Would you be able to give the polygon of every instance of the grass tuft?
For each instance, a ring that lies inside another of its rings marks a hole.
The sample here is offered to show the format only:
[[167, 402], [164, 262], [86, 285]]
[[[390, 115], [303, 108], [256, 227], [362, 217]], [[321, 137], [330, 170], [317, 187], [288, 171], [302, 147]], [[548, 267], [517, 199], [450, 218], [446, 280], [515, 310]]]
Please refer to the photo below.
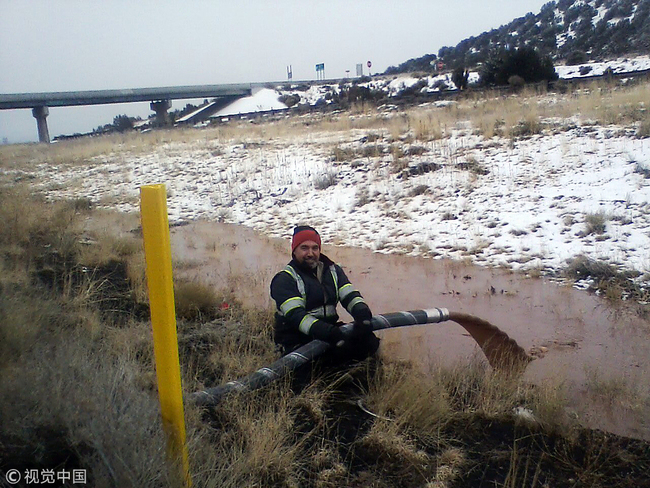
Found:
[[585, 228], [584, 235], [597, 234], [604, 234], [606, 231], [606, 224], [609, 218], [604, 212], [598, 212], [594, 213], [589, 213], [585, 215]]
[[646, 138], [650, 137], [650, 116], [645, 115], [647, 116], [646, 117], [642, 119], [639, 123], [636, 134], [638, 138]]
[[174, 290], [175, 308], [177, 317], [189, 320], [201, 320], [205, 318], [213, 317], [218, 310], [226, 301], [222, 299], [220, 300], [212, 286], [197, 282], [181, 281], [177, 280], [174, 285]]
[[337, 172], [330, 170], [319, 176], [314, 180], [314, 188], [318, 190], [323, 190], [332, 186], [336, 185], [338, 179]]
[[595, 260], [584, 256], [579, 256], [569, 261], [564, 271], [564, 275], [571, 279], [578, 281], [582, 280], [591, 279], [590, 290], [596, 292], [613, 301], [624, 300], [631, 299], [644, 302], [648, 299], [649, 294], [647, 289], [636, 282], [635, 279], [639, 276], [639, 272], [629, 271], [622, 271], [607, 262]]
[[[650, 179], [650, 169], [639, 163], [636, 163], [635, 169], [634, 172], [642, 175], [644, 179]], [[650, 133], [649, 136], [650, 138]]]

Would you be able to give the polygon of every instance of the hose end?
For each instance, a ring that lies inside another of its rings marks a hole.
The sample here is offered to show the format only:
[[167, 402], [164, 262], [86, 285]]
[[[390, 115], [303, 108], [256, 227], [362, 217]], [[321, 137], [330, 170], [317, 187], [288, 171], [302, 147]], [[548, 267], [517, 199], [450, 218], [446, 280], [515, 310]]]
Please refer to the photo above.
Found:
[[443, 322], [449, 320], [449, 310], [445, 308], [435, 308], [431, 309], [424, 310], [427, 315], [427, 323], [436, 323]]

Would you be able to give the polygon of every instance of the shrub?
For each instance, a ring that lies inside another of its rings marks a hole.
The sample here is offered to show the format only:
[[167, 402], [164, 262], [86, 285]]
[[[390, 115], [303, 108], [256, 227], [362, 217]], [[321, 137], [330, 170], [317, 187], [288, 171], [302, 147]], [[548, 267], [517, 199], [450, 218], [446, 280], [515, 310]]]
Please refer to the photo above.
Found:
[[595, 213], [590, 213], [585, 215], [585, 223], [586, 227], [585, 231], [585, 235], [594, 234], [604, 234], [606, 230], [606, 223], [608, 219], [606, 215], [602, 212]]
[[224, 207], [217, 209], [216, 214], [217, 221], [222, 223], [228, 221], [232, 218], [232, 211], [228, 208], [222, 208]]
[[585, 52], [576, 50], [571, 52], [566, 59], [566, 65], [577, 65], [582, 64], [587, 62], [587, 56]]
[[646, 118], [640, 122], [636, 132], [637, 137], [641, 138], [645, 138], [650, 137], [650, 116], [646, 116]]
[[322, 190], [330, 187], [335, 185], [337, 181], [337, 173], [334, 171], [327, 171], [327, 172], [317, 177], [314, 182], [314, 188], [318, 190]]
[[358, 154], [364, 157], [370, 158], [379, 156], [384, 153], [385, 149], [383, 145], [379, 144], [374, 144], [372, 145], [366, 145], [359, 149]]
[[363, 138], [362, 138], [361, 142], [366, 143], [370, 143], [375, 142], [382, 139], [382, 135], [374, 133], [369, 133]]
[[579, 256], [569, 261], [564, 273], [569, 278], [575, 280], [583, 280], [589, 278], [593, 280], [593, 284], [588, 289], [599, 292], [609, 299], [621, 299], [625, 297], [634, 299], [647, 300], [647, 291], [631, 280], [640, 274], [634, 271], [619, 271], [616, 267], [605, 261], [600, 261], [589, 258], [585, 256]]
[[411, 156], [417, 156], [421, 155], [427, 151], [426, 147], [420, 146], [410, 146], [406, 151], [406, 155]]
[[592, 71], [592, 67], [590, 66], [581, 66], [579, 70], [579, 74], [582, 76], [586, 75]]
[[448, 86], [444, 80], [440, 79], [439, 79], [435, 81], [433, 85], [433, 88], [438, 90], [440, 91], [444, 91], [448, 89]]
[[288, 94], [290, 95], [283, 95], [278, 98], [278, 100], [282, 103], [283, 103], [288, 107], [292, 107], [299, 103], [300, 101], [300, 96], [298, 95], [294, 95]]
[[212, 317], [217, 308], [218, 304], [218, 299], [213, 287], [201, 283], [195, 282], [177, 281], [174, 287], [175, 309], [177, 317], [187, 319], [199, 319], [202, 317]]
[[429, 186], [423, 184], [412, 188], [408, 191], [409, 196], [413, 197], [421, 195], [426, 193], [430, 193], [430, 189]]
[[492, 55], [485, 63], [480, 75], [480, 83], [485, 86], [502, 86], [507, 85], [510, 78], [515, 75], [520, 76], [527, 83], [534, 83], [542, 81], [553, 81], [558, 79], [558, 75], [555, 71], [552, 60], [549, 56], [541, 56], [538, 51], [532, 48], [523, 47], [512, 50], [502, 50]]
[[634, 172], [640, 174], [645, 178], [643, 179], [650, 179], [650, 170], [639, 163], [636, 163], [636, 166]]
[[399, 92], [399, 97], [413, 97], [418, 96], [421, 92], [423, 88], [427, 86], [427, 80], [420, 80], [414, 84], [410, 86], [405, 88]]
[[356, 154], [355, 150], [351, 148], [347, 148], [339, 146], [336, 146], [333, 151], [333, 160], [337, 162], [342, 162], [349, 161], [355, 158]]
[[356, 191], [354, 207], [362, 207], [372, 201], [369, 191], [367, 187], [359, 188]]
[[512, 137], [519, 137], [530, 136], [541, 133], [542, 127], [541, 123], [535, 118], [528, 118], [520, 121], [517, 125], [512, 128], [510, 133]]
[[[440, 120], [440, 118], [434, 117], [431, 113], [427, 116], [411, 117], [409, 119], [413, 127], [414, 136], [416, 140], [425, 141], [429, 141], [433, 139], [442, 139], [442, 130]], [[412, 146], [406, 153], [410, 155], [420, 155], [426, 152], [426, 148], [419, 146]]]
[[374, 90], [366, 86], [352, 85], [340, 91], [339, 96], [339, 100], [342, 102], [347, 102], [347, 104], [351, 104], [355, 102], [375, 101], [384, 98], [384, 93], [380, 90]]
[[513, 75], [508, 78], [508, 83], [511, 87], [516, 88], [520, 88], [524, 86], [525, 82], [525, 81], [521, 76], [517, 75]]
[[489, 174], [489, 170], [482, 165], [479, 161], [474, 158], [470, 157], [466, 162], [461, 162], [456, 165], [458, 169], [469, 171], [474, 174], [479, 175], [485, 175]]
[[460, 66], [453, 71], [452, 78], [453, 82], [459, 90], [463, 90], [467, 88], [468, 84], [469, 75], [469, 71], [462, 66]]
[[133, 119], [125, 115], [119, 115], [113, 118], [113, 127], [119, 132], [124, 132], [133, 129]]

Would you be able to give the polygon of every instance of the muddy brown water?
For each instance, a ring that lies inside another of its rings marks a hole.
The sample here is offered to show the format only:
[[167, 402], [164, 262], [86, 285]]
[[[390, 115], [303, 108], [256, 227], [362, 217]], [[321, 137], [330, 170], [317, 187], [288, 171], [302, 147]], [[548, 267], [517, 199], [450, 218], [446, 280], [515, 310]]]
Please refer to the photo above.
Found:
[[[639, 315], [634, 307], [620, 306], [614, 308], [604, 300], [588, 293], [542, 279], [532, 279], [506, 270], [484, 268], [458, 262], [378, 253], [363, 249], [329, 246], [324, 242], [324, 253], [343, 266], [350, 279], [360, 290], [375, 313], [443, 307], [456, 312], [474, 315], [497, 326], [526, 350], [536, 351], [541, 355], [527, 366], [524, 377], [532, 382], [562, 385], [568, 394], [570, 409], [583, 425], [616, 433], [650, 440], [650, 390], [648, 379], [650, 368], [650, 323]], [[239, 298], [249, 305], [270, 307], [269, 288], [270, 278], [290, 260], [289, 239], [268, 238], [251, 229], [235, 225], [206, 222], [198, 222], [172, 228], [172, 249], [177, 275], [232, 289]], [[381, 331], [381, 353], [388, 357], [413, 361], [423, 368], [484, 360], [476, 343], [460, 325], [450, 322]], [[343, 320], [350, 317], [342, 311]]]

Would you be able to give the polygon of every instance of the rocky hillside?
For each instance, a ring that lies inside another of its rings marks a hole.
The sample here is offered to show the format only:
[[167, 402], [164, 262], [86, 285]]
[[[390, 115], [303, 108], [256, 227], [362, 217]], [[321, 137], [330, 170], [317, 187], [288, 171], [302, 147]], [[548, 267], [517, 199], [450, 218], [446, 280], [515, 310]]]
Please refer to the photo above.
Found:
[[405, 62], [396, 67], [389, 67], [385, 74], [432, 70], [431, 60], [438, 59], [443, 62], [446, 68], [453, 69], [460, 66], [471, 68], [480, 65], [499, 49], [532, 46], [545, 55], [549, 55], [556, 63], [579, 64], [591, 60], [601, 60], [618, 56], [650, 53], [650, 0], [560, 0], [546, 3], [538, 14], [530, 13], [498, 28], [464, 40], [454, 47], [442, 46], [437, 55], [429, 54]]

